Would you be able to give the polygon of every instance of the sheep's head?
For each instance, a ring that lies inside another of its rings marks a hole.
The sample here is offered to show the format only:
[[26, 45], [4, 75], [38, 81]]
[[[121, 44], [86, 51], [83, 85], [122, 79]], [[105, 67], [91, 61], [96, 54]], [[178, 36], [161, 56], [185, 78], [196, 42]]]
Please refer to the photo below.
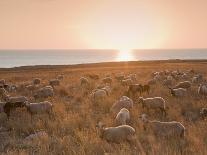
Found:
[[147, 114], [143, 114], [140, 116], [141, 120], [145, 123], [146, 123], [150, 122], [148, 121], [148, 117]]
[[100, 134], [100, 138], [103, 138], [104, 136], [105, 126], [102, 122], [98, 122], [96, 126], [99, 130]]

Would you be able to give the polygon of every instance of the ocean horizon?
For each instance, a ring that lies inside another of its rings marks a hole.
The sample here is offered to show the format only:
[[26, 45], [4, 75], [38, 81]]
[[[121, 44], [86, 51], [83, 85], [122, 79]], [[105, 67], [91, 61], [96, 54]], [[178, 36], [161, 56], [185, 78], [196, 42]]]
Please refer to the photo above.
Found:
[[[0, 50], [0, 68], [8, 68], [24, 66], [45, 65], [63, 65], [84, 64], [91, 63], [108, 62], [112, 62], [123, 61], [119, 59], [120, 52], [117, 50]], [[160, 60], [181, 59], [185, 60], [192, 59], [207, 59], [207, 49], [160, 49], [162, 50], [154, 49], [147, 50], [132, 50], [130, 53], [131, 59], [128, 61]]]

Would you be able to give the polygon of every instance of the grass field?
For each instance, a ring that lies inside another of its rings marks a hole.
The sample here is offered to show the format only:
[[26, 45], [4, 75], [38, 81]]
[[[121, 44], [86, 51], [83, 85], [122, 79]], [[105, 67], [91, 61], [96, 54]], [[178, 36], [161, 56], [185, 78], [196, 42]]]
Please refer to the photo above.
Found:
[[[197, 94], [198, 84], [194, 85], [186, 97], [178, 99], [171, 96], [168, 88], [160, 84], [153, 85], [150, 94], [143, 94], [143, 97], [152, 97], [159, 96], [164, 98], [169, 108], [167, 112], [168, 116], [164, 117], [158, 112], [153, 111], [147, 112], [136, 102], [139, 96], [134, 99], [134, 107], [130, 110], [131, 120], [129, 125], [136, 129], [137, 142], [138, 140], [141, 146], [132, 146], [127, 143], [118, 144], [108, 143], [100, 138], [96, 126], [97, 122], [102, 121], [108, 126], [115, 126], [115, 115], [110, 112], [110, 106], [123, 95], [127, 89], [113, 78], [116, 73], [122, 72], [126, 75], [132, 73], [136, 73], [137, 77], [137, 83], [145, 84], [151, 77], [152, 72], [166, 70], [164, 69], [185, 71], [193, 68], [197, 73], [201, 73], [206, 79], [207, 75], [207, 61], [153, 61], [149, 62], [129, 62], [107, 63], [67, 66], [48, 66], [24, 67], [9, 69], [0, 69], [0, 79], [4, 79], [9, 83], [19, 84], [22, 83], [31, 83], [34, 78], [42, 78], [42, 85], [48, 85], [48, 80], [55, 78], [60, 74], [64, 74], [64, 78], [61, 82], [60, 86], [55, 87], [55, 96], [46, 100], [53, 102], [55, 118], [50, 119], [47, 114], [35, 115], [32, 121], [25, 108], [20, 108], [13, 112], [9, 121], [4, 113], [0, 113], [0, 154], [68, 154], [85, 154], [89, 155], [116, 154], [161, 154], [165, 155], [170, 154], [184, 154], [188, 155], [201, 154], [207, 154], [207, 121], [199, 118], [199, 110], [203, 107], [207, 107], [207, 102], [206, 98], [200, 98]], [[184, 141], [180, 142], [173, 138], [167, 139], [161, 139], [156, 137], [148, 130], [143, 130], [143, 125], [139, 117], [143, 113], [147, 113], [152, 120], [169, 121], [180, 121], [186, 128], [186, 133]], [[94, 104], [88, 95], [101, 83], [101, 79], [107, 75], [113, 76], [112, 93], [108, 98], [98, 104]], [[80, 87], [80, 76], [88, 77], [89, 74], [99, 74], [100, 80], [93, 80], [89, 78], [90, 86], [86, 89]], [[24, 138], [33, 133], [41, 130], [46, 131], [49, 135], [34, 141], [25, 143]], [[24, 89], [16, 93], [10, 94], [11, 96], [20, 95], [25, 95], [33, 101], [32, 93]]]

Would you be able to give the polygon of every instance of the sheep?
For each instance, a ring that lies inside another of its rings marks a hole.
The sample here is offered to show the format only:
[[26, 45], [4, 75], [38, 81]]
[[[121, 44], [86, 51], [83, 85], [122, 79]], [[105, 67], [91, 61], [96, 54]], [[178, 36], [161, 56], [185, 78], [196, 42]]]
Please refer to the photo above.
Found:
[[198, 94], [200, 95], [207, 96], [207, 85], [203, 84], [200, 84], [198, 90]]
[[33, 103], [26, 102], [25, 107], [26, 105], [27, 110], [31, 115], [31, 116], [35, 114], [48, 113], [50, 115], [52, 111], [53, 105], [53, 104], [47, 101], [43, 101], [45, 102]]
[[49, 81], [49, 85], [53, 86], [51, 87], [58, 86], [60, 85], [60, 80], [56, 79], [52, 79]]
[[186, 96], [187, 92], [187, 90], [183, 88], [179, 88], [175, 89], [169, 88], [170, 90], [171, 95], [177, 97], [182, 97]]
[[124, 76], [125, 77], [123, 73], [118, 73], [120, 74], [116, 74], [115, 77], [116, 80], [120, 81], [124, 80]]
[[35, 92], [34, 97], [35, 99], [40, 98], [45, 98], [52, 97], [54, 95], [54, 91], [52, 87], [51, 86], [47, 86], [39, 89]]
[[203, 119], [205, 119], [207, 116], [207, 108], [203, 108], [200, 110], [200, 114]]
[[106, 77], [102, 79], [102, 81], [104, 84], [108, 84], [111, 85], [113, 80], [111, 79], [113, 78], [107, 77]]
[[91, 95], [94, 102], [97, 102], [106, 98], [107, 96], [108, 95], [106, 90], [101, 89], [97, 89], [93, 91]]
[[95, 126], [98, 127], [100, 132], [100, 137], [101, 139], [105, 139], [108, 142], [118, 143], [125, 142], [134, 143], [135, 139], [136, 139], [135, 130], [134, 128], [128, 125], [122, 125], [115, 127], [109, 127], [105, 128], [103, 124], [100, 123]]
[[182, 88], [187, 89], [191, 88], [191, 82], [189, 81], [185, 81], [183, 82], [179, 82], [174, 88], [174, 89], [178, 88]]
[[192, 78], [192, 83], [197, 83], [202, 82], [203, 78], [204, 77], [200, 74], [197, 75]]
[[121, 81], [121, 84], [124, 86], [128, 86], [134, 83], [133, 82], [129, 77], [129, 79], [125, 79]]
[[104, 86], [106, 87], [102, 87], [101, 89], [106, 91], [107, 95], [110, 95], [112, 90], [111, 91], [111, 87], [109, 86]]
[[165, 100], [161, 97], [147, 98], [144, 99], [143, 97], [139, 97], [138, 102], [139, 103], [141, 103], [143, 108], [147, 108], [147, 110], [152, 109], [159, 109], [162, 113], [162, 115], [163, 113], [165, 117], [166, 115], [166, 104]]
[[64, 75], [61, 74], [57, 76], [58, 81], [59, 80], [63, 80], [64, 79]]
[[139, 92], [140, 96], [143, 91], [143, 88], [141, 84], [131, 84], [131, 86], [130, 84], [127, 92], [128, 96], [132, 96], [137, 95], [135, 94]]
[[132, 81], [136, 81], [137, 79], [137, 78], [136, 74], [130, 74], [129, 77]]
[[131, 109], [133, 106], [133, 100], [129, 98], [126, 96], [122, 96], [119, 100], [114, 103], [111, 108], [110, 111], [114, 113], [118, 113], [122, 108]]
[[33, 84], [36, 85], [40, 84], [41, 83], [41, 79], [40, 78], [37, 78], [33, 79]]
[[175, 121], [167, 122], [155, 121], [157, 120], [152, 121], [148, 120], [147, 115], [142, 113], [141, 118], [144, 124], [145, 130], [146, 128], [147, 127], [152, 130], [155, 135], [155, 136], [164, 137], [173, 137], [184, 138], [185, 134], [185, 130], [186, 130], [184, 126], [179, 122]]
[[88, 86], [89, 84], [89, 80], [86, 78], [85, 77], [81, 77], [80, 80], [80, 85], [83, 86]]
[[8, 119], [10, 118], [10, 114], [11, 110], [13, 110], [17, 108], [20, 108], [25, 107], [25, 103], [29, 100], [27, 98], [23, 96], [15, 97], [11, 97], [7, 96], [6, 103], [5, 103], [3, 108], [5, 113], [6, 113]]
[[120, 125], [126, 125], [127, 123], [130, 119], [130, 115], [129, 111], [125, 108], [122, 108], [116, 116], [116, 118], [115, 119], [117, 124]]
[[7, 95], [5, 98], [5, 101], [11, 103], [16, 103], [20, 102], [24, 103], [24, 102], [28, 101], [28, 98], [24, 96], [20, 96], [12, 97]]

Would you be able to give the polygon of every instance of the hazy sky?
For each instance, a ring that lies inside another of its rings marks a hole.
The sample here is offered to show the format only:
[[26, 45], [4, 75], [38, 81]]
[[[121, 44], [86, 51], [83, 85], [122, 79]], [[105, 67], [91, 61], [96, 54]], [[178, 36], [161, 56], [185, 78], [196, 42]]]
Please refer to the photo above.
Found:
[[0, 49], [38, 49], [47, 48], [64, 49], [68, 48], [73, 49], [98, 48], [123, 49], [146, 48], [207, 48], [207, 0], [122, 0], [0, 0]]

